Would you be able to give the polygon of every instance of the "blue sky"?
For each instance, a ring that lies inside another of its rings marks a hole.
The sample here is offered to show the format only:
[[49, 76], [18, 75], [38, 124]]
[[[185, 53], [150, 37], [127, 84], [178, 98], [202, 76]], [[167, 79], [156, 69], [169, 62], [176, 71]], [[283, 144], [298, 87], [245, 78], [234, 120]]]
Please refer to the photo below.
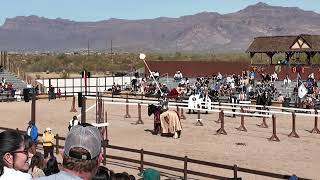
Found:
[[264, 2], [270, 5], [293, 7], [298, 7], [305, 10], [311, 10], [320, 13], [320, 0], [238, 0], [2, 0], [0, 7], [0, 25], [2, 25], [6, 18], [10, 18], [18, 16], [25, 16], [34, 15], [46, 17], [52, 19], [59, 18], [57, 17], [78, 21], [94, 21], [105, 20], [110, 18], [133, 19], [149, 19], [159, 17], [179, 17], [185, 15], [190, 15], [205, 11], [210, 12], [217, 12], [223, 14], [234, 12], [256, 3], [259, 2]]

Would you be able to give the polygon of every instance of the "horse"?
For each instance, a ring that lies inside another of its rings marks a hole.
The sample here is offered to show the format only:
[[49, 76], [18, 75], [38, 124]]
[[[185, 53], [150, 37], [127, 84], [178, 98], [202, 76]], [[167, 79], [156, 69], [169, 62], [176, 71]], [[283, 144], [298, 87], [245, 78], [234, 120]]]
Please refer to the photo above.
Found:
[[148, 105], [148, 114], [150, 117], [153, 113], [154, 115], [154, 134], [159, 134], [159, 133], [163, 136], [173, 137], [175, 138], [179, 138], [181, 134], [182, 127], [181, 125], [180, 118], [177, 113], [177, 112], [172, 110], [168, 110], [164, 112], [161, 112], [161, 107], [153, 104], [149, 104], [151, 105]]

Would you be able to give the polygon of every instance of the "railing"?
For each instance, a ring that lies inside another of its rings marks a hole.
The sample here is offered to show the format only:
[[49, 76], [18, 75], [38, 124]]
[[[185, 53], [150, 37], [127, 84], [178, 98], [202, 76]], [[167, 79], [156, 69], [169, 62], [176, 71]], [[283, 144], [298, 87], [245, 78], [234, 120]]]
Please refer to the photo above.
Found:
[[[109, 90], [107, 89], [111, 88], [114, 83], [120, 85], [122, 89], [123, 88], [125, 87], [126, 83], [130, 85], [131, 83], [132, 77], [122, 76], [105, 76], [101, 77], [93, 77], [87, 78], [86, 84], [85, 85], [84, 79], [80, 77], [72, 78], [59, 78], [37, 79], [37, 82], [48, 88], [51, 84], [54, 88], [56, 93], [58, 92], [58, 89], [60, 89], [62, 93], [65, 92], [69, 94], [72, 93], [73, 95], [78, 92], [95, 92], [93, 93]], [[41, 93], [45, 94], [48, 92], [43, 90]]]
[[[217, 179], [225, 180], [230, 179], [239, 179], [238, 172], [242, 172], [250, 174], [257, 175], [274, 178], [283, 179], [288, 179], [289, 175], [286, 175], [268, 172], [239, 167], [236, 165], [230, 166], [232, 165], [227, 165], [198, 160], [189, 158], [187, 156], [181, 157], [158, 153], [149, 151], [145, 151], [144, 149], [135, 149], [124, 147], [109, 145], [107, 140], [102, 141], [103, 155], [103, 164], [106, 165], [106, 159], [113, 159], [128, 162], [139, 164], [140, 166], [139, 170], [142, 171], [145, 165], [177, 172], [183, 173], [183, 179], [187, 180], [188, 175], [194, 175], [202, 177]], [[201, 172], [190, 170], [188, 170], [188, 164], [191, 163], [199, 165], [203, 165], [216, 168], [224, 169], [233, 171], [233, 176], [232, 178]], [[184, 168], [178, 168], [151, 162], [144, 161], [146, 155], [154, 156], [158, 157], [165, 158], [178, 161], [183, 162]], [[106, 148], [112, 149], [129, 152], [140, 154], [140, 160], [128, 158], [121, 156], [106, 155]], [[55, 153], [59, 155], [59, 150], [65, 147], [60, 145], [60, 141], [65, 141], [65, 137], [60, 137], [57, 133], [54, 137], [56, 141], [55, 148]], [[1, 127], [0, 126], [0, 130], [15, 130], [9, 128]], [[310, 179], [300, 177], [299, 180], [308, 180]], [[19, 130], [17, 127], [17, 132], [25, 133], [25, 131]], [[42, 136], [41, 132], [38, 136]]]

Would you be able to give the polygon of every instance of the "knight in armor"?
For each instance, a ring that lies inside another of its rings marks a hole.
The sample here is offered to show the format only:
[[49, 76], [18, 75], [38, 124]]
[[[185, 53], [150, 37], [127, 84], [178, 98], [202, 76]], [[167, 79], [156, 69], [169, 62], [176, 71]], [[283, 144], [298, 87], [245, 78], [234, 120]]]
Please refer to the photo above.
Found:
[[161, 109], [161, 113], [167, 111], [169, 109], [168, 106], [168, 99], [164, 97], [161, 101], [160, 99], [159, 108]]

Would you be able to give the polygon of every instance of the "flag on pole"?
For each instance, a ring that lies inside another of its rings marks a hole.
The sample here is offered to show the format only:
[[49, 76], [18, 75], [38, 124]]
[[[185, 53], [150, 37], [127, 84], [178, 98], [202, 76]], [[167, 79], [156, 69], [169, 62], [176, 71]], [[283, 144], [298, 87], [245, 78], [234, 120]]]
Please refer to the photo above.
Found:
[[307, 93], [308, 91], [302, 82], [298, 89], [298, 96], [299, 98], [303, 98]]

